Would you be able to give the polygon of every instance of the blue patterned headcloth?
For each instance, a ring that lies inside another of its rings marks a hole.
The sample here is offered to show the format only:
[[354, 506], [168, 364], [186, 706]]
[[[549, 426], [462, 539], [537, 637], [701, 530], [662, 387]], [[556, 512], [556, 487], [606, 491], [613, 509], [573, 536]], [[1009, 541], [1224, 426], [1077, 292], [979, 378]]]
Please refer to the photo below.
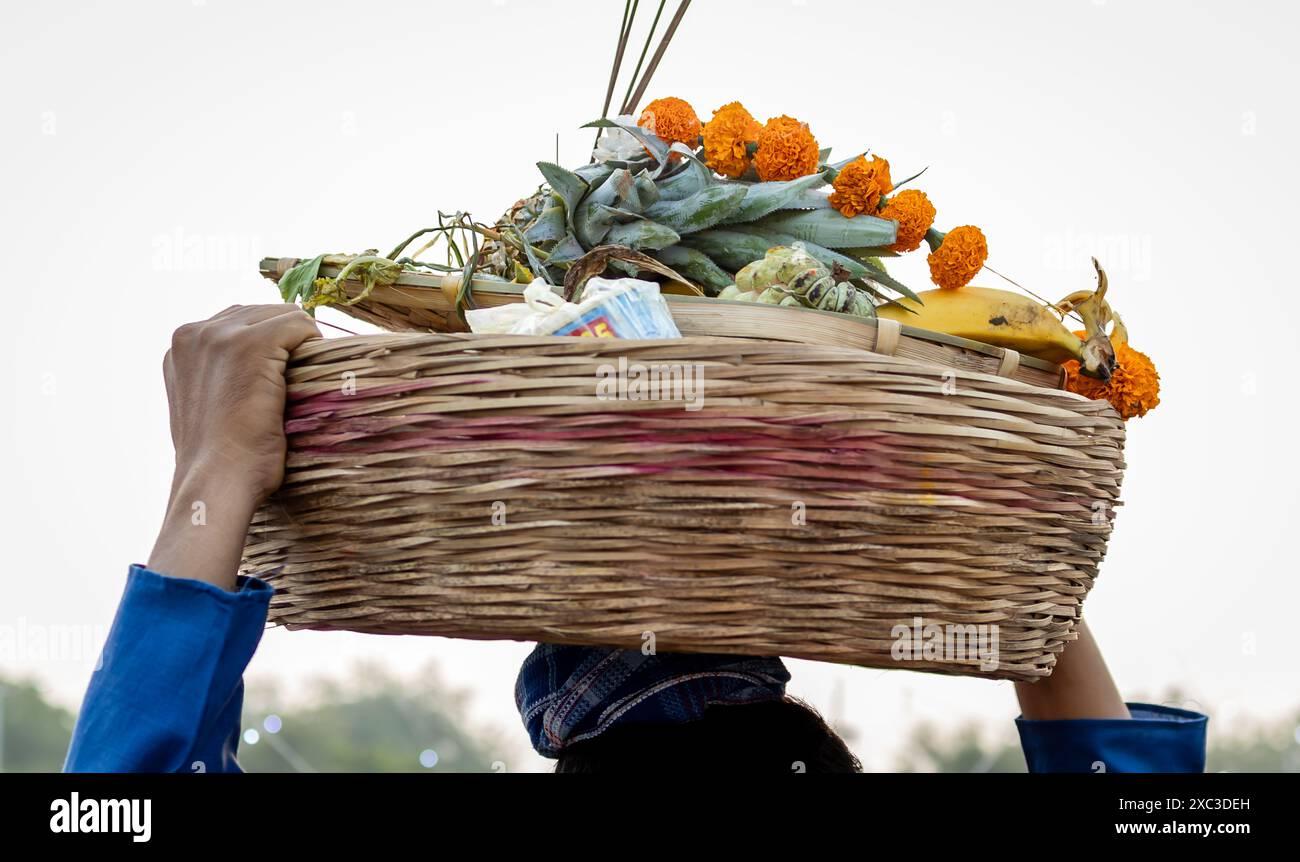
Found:
[[781, 659], [726, 655], [666, 653], [647, 655], [638, 650], [539, 644], [523, 662], [516, 684], [515, 700], [535, 749], [544, 756], [556, 758], [568, 745], [597, 736], [613, 727], [640, 724], [682, 724], [701, 718], [706, 707], [716, 704], [741, 704], [782, 699], [790, 676]]

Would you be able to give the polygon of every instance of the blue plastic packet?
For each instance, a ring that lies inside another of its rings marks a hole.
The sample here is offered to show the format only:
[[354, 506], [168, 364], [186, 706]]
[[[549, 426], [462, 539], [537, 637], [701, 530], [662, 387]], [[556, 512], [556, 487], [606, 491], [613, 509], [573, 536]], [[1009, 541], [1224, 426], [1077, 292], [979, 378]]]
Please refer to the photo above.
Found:
[[635, 338], [639, 339], [678, 338], [681, 334], [656, 283], [629, 278], [605, 279], [597, 277], [589, 280], [583, 294], [576, 317], [553, 331], [554, 335], [570, 335], [590, 337]]

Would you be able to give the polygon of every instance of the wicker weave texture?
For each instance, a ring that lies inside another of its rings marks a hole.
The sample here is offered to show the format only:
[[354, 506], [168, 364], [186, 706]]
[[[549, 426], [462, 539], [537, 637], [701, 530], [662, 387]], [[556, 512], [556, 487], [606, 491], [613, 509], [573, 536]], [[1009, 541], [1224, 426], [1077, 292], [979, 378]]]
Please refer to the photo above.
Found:
[[[694, 337], [664, 341], [432, 334], [360, 336], [307, 343], [291, 357], [287, 425], [290, 448], [285, 484], [258, 514], [250, 530], [243, 568], [276, 586], [271, 618], [290, 627], [642, 647], [681, 651], [771, 654], [890, 668], [1020, 679], [1045, 676], [1068, 640], [1105, 550], [1122, 478], [1124, 426], [1108, 404], [1000, 377], [938, 367], [854, 349], [754, 340]], [[993, 652], [961, 654], [960, 638], [980, 627], [994, 635]], [[958, 634], [909, 653], [898, 648], [902, 632]]]

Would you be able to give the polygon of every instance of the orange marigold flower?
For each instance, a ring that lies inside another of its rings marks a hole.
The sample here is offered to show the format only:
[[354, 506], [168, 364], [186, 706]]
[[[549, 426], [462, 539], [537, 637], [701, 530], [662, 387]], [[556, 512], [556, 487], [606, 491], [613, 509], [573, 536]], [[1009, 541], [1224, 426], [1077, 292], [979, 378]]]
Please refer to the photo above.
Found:
[[[1070, 361], [1064, 364], [1067, 374], [1066, 389], [1093, 399], [1104, 399], [1109, 401], [1123, 419], [1142, 416], [1159, 404], [1160, 378], [1152, 360], [1145, 354], [1124, 343], [1116, 346], [1117, 365], [1109, 381], [1103, 381], [1080, 374], [1078, 361]], [[1088, 333], [1080, 331], [1075, 334], [1085, 340]]]
[[987, 258], [988, 250], [986, 238], [977, 226], [959, 226], [945, 234], [940, 234], [937, 247], [931, 242], [932, 250], [927, 259], [930, 268], [932, 281], [940, 287], [947, 289], [958, 289], [969, 283], [983, 266]]
[[937, 212], [924, 192], [908, 188], [888, 199], [879, 214], [881, 218], [890, 219], [898, 222], [896, 241], [890, 248], [898, 252], [909, 252], [917, 249], [932, 225]]
[[888, 161], [875, 155], [870, 163], [862, 156], [841, 168], [832, 184], [834, 189], [829, 202], [846, 217], [852, 217], [864, 212], [875, 214], [882, 196], [893, 190]]
[[893, 189], [889, 163], [885, 159], [875, 156], [868, 163], [864, 156], [852, 161], [841, 170], [832, 184], [835, 190], [830, 197], [830, 203], [848, 218], [863, 212], [874, 214], [883, 196], [889, 194]]
[[667, 97], [652, 101], [643, 111], [638, 120], [638, 125], [646, 129], [668, 143], [681, 142], [693, 148], [697, 145], [701, 130], [701, 124], [696, 113], [689, 103], [679, 98]]
[[752, 163], [747, 150], [747, 144], [756, 141], [762, 127], [740, 102], [731, 102], [715, 110], [712, 119], [703, 126], [703, 143], [707, 165], [721, 175], [735, 179], [741, 177]]
[[760, 132], [757, 141], [758, 148], [754, 158], [754, 164], [759, 177], [762, 181], [780, 181], [794, 179], [814, 173], [819, 166], [819, 145], [806, 124], [784, 115], [769, 120]]

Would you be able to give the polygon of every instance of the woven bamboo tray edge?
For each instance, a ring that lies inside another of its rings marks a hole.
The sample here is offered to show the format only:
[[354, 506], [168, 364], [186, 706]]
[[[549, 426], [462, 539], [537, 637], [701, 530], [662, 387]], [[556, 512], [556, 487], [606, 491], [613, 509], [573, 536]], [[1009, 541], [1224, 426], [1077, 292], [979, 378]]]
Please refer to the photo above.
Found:
[[[684, 335], [726, 337], [762, 338], [810, 343], [834, 343], [875, 352], [881, 338], [877, 321], [830, 312], [806, 309], [790, 309], [697, 297], [669, 295], [667, 299]], [[919, 361], [1015, 379], [1037, 387], [1064, 389], [1064, 371], [1062, 366], [992, 345], [903, 324], [891, 353]], [[402, 315], [378, 313], [362, 305], [332, 306], [348, 314], [391, 331], [455, 332], [465, 330], [453, 321], [446, 296], [446, 277], [405, 271], [394, 285], [377, 287], [366, 301], [376, 309], [401, 308], [414, 314], [428, 312], [427, 326], [417, 325]], [[523, 286], [487, 279], [475, 279], [473, 283], [483, 306], [488, 307], [522, 300]], [[780, 321], [810, 321], [816, 319], [823, 327], [837, 327], [851, 334], [834, 342], [788, 336]], [[727, 315], [736, 313], [772, 317], [773, 324], [763, 337], [729, 327]], [[258, 268], [263, 276], [275, 282], [301, 259], [268, 257], [261, 260]], [[710, 315], [704, 330], [695, 327], [681, 312], [688, 310], [691, 317], [713, 310], [728, 312]], [[362, 288], [359, 282], [349, 281], [344, 284], [350, 298], [358, 295]], [[338, 275], [339, 267], [323, 266], [320, 272], [326, 276]]]

